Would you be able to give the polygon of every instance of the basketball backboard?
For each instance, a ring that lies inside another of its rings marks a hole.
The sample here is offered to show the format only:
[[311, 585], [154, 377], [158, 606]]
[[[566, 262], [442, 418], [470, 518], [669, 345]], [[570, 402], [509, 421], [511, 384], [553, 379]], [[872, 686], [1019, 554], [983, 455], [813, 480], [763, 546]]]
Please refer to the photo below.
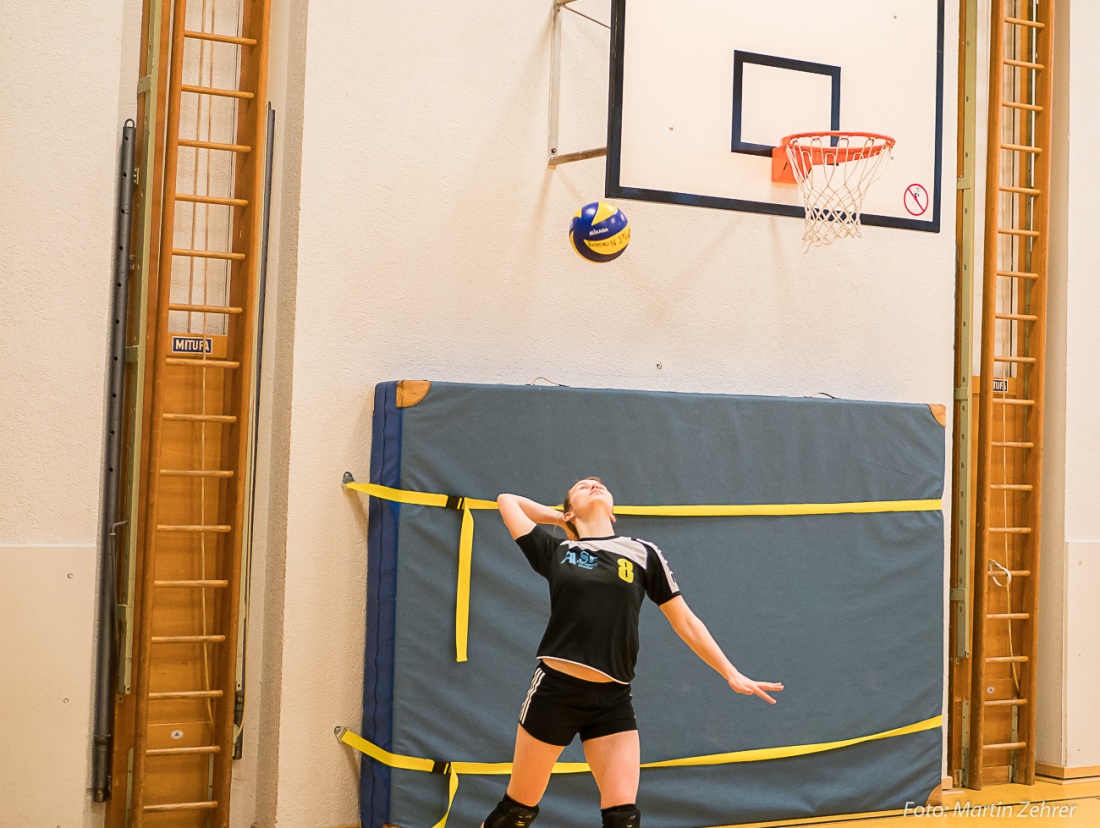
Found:
[[612, 40], [606, 196], [801, 217], [805, 211], [795, 186], [771, 181], [771, 151], [785, 135], [809, 131], [852, 130], [886, 134], [897, 139], [892, 159], [864, 202], [862, 224], [939, 232], [941, 196], [944, 0], [849, 0], [831, 5], [809, 0], [612, 0]]

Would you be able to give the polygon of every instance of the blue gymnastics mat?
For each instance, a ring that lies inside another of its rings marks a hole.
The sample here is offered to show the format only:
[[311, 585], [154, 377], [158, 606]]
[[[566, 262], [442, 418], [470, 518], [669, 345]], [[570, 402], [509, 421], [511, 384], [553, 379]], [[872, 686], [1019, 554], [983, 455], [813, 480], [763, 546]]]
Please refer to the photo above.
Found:
[[[647, 828], [685, 828], [885, 810], [925, 803], [941, 779], [944, 580], [943, 484], [946, 430], [932, 406], [915, 404], [470, 384], [391, 382], [376, 387], [370, 481], [395, 490], [449, 496], [451, 508], [370, 497], [363, 737], [388, 752], [440, 762], [510, 762], [519, 708], [526, 692], [550, 604], [545, 582], [531, 570], [494, 511], [476, 511], [469, 588], [468, 661], [456, 661], [459, 545], [463, 515], [458, 497], [491, 501], [504, 490], [556, 505], [576, 478], [598, 474], [622, 506], [731, 505], [749, 514], [699, 517], [621, 516], [616, 530], [653, 541], [665, 552], [686, 600], [740, 670], [752, 678], [785, 682], [774, 706], [735, 693], [679, 640], [659, 610], [648, 601], [642, 612], [640, 657], [633, 689], [644, 763], [719, 755], [723, 761], [699, 766], [643, 768], [638, 802]], [[398, 768], [363, 757], [360, 803], [363, 827], [431, 828], [448, 808], [448, 776]], [[537, 823], [544, 828], [599, 824], [598, 793], [589, 773], [554, 775]], [[447, 824], [478, 826], [503, 793], [507, 776], [463, 774]], [[576, 741], [561, 761], [584, 762]]]

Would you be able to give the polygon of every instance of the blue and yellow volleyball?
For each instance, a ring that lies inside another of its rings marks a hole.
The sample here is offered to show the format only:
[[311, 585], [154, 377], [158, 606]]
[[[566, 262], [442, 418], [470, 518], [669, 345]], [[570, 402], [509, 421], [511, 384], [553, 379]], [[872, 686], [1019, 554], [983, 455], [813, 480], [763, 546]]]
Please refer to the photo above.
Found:
[[583, 258], [589, 261], [601, 263], [609, 262], [617, 258], [624, 252], [630, 241], [630, 229], [627, 217], [615, 206], [606, 202], [600, 201], [588, 204], [581, 208], [572, 219], [569, 232], [570, 243], [575, 251]]

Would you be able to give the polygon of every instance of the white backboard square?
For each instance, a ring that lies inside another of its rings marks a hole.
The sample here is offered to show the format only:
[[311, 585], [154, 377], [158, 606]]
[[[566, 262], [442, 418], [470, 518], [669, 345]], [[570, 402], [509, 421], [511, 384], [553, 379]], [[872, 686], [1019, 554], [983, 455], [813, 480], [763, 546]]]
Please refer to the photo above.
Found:
[[941, 198], [944, 0], [854, 0], [825, 7], [811, 0], [675, 0], [612, 0], [612, 43], [606, 196], [802, 217], [804, 208], [795, 187], [771, 181], [771, 149], [790, 133], [835, 129], [883, 134], [896, 138], [892, 160], [864, 199], [863, 224], [939, 232]]
[[[812, 130], [833, 130], [833, 77], [821, 73], [748, 61], [742, 64], [742, 84], [740, 92], [740, 122], [735, 119], [734, 152], [739, 143], [768, 147], [768, 152], [774, 144], [774, 137]], [[735, 96], [735, 116], [737, 100]]]

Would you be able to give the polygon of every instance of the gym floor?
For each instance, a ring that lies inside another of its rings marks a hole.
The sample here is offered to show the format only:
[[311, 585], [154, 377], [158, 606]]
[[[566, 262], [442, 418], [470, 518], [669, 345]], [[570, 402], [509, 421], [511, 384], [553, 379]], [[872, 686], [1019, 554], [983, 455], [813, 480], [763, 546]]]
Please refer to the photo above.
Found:
[[805, 825], [827, 825], [831, 828], [900, 828], [910, 825], [914, 828], [953, 828], [964, 825], [974, 828], [1064, 828], [1089, 828], [1100, 825], [1100, 777], [1080, 780], [1040, 780], [1033, 786], [1008, 784], [988, 787], [981, 791], [955, 790], [945, 792], [943, 805], [939, 808], [915, 808], [907, 813], [891, 812], [853, 817], [828, 817], [795, 822], [784, 821], [752, 824], [751, 828], [781, 828]]

